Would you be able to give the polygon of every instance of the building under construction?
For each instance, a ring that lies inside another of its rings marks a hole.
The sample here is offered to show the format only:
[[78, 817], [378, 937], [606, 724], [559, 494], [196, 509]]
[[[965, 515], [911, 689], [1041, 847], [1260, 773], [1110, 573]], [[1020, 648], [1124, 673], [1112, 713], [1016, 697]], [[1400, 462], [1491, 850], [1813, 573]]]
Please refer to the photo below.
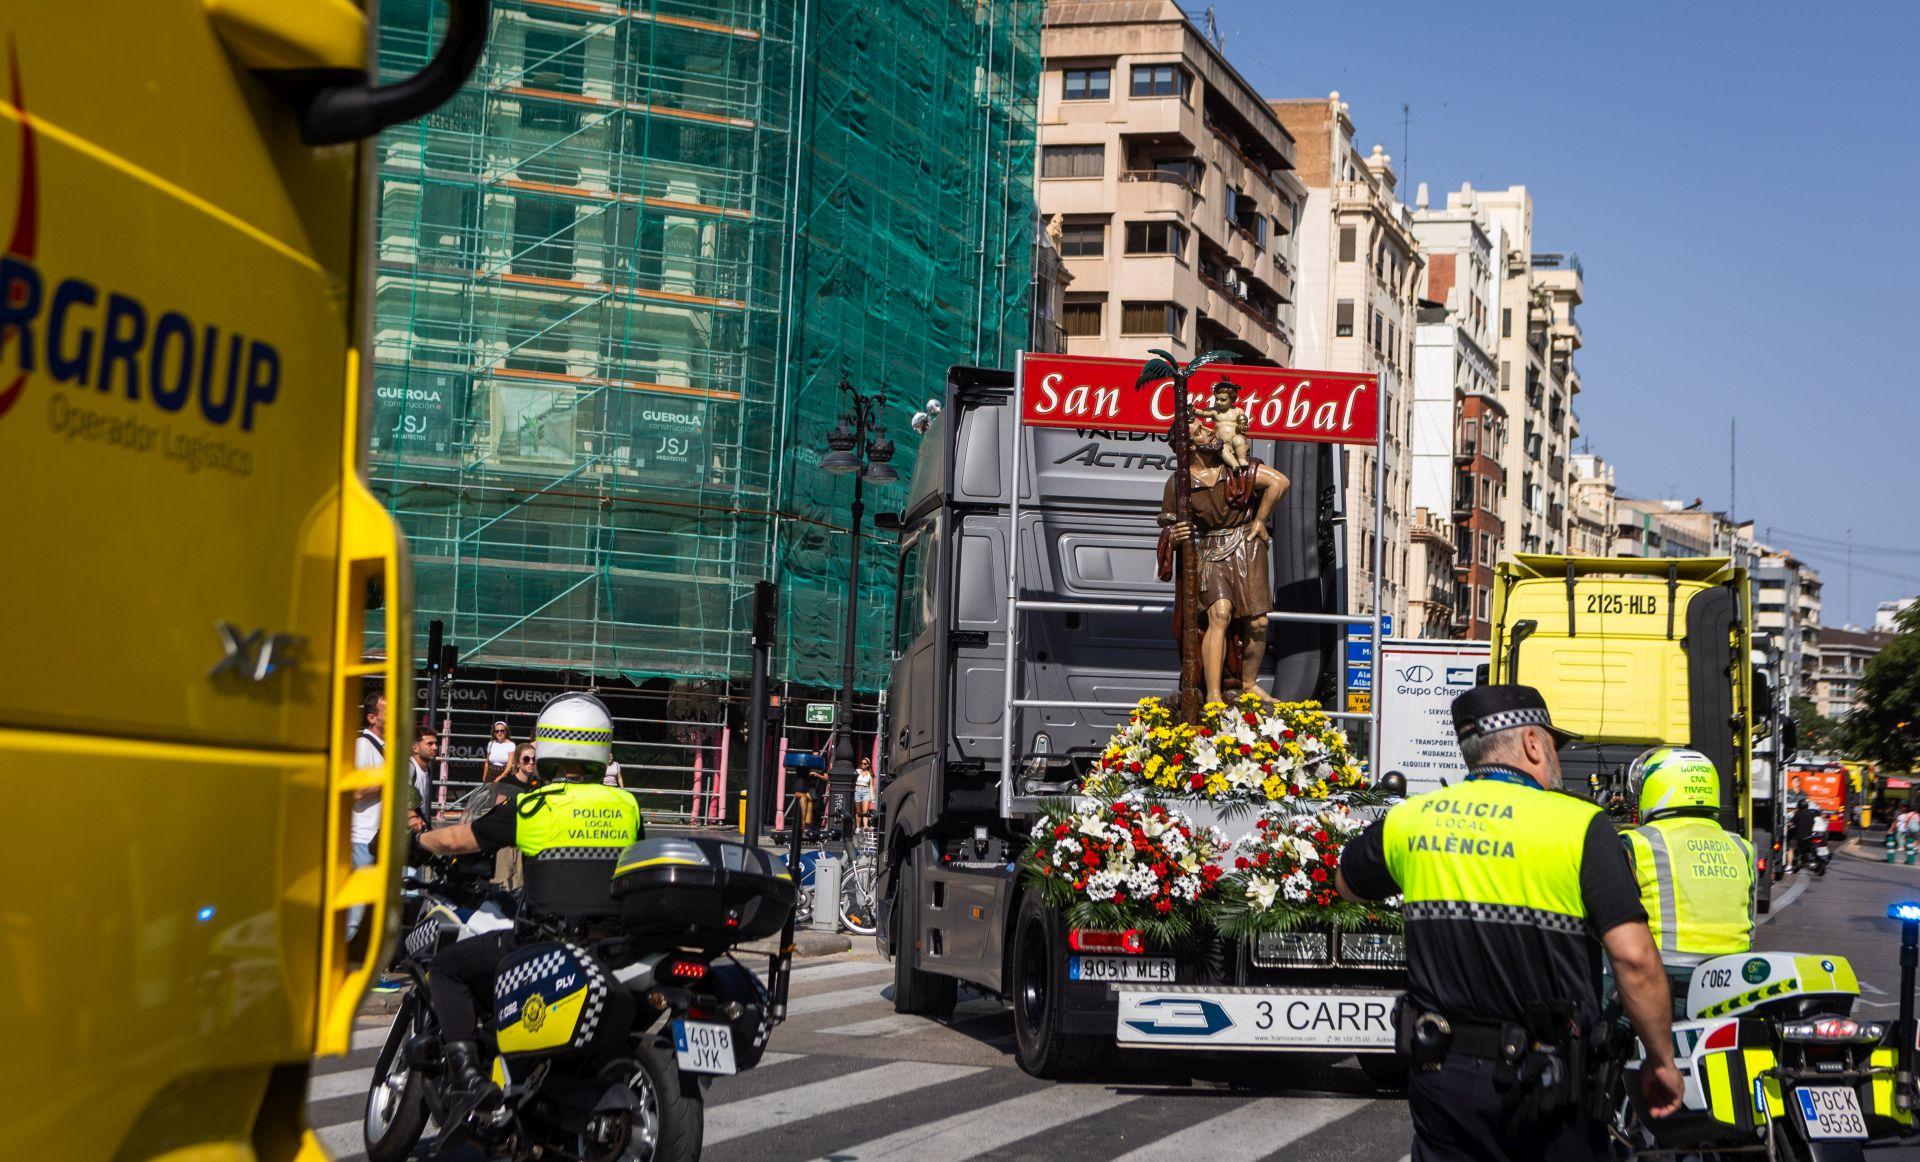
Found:
[[[583, 674], [601, 683], [710, 679], [722, 690], [748, 673], [752, 586], [764, 577], [780, 584], [782, 634], [774, 677], [802, 685], [836, 685], [847, 587], [849, 482], [817, 468], [841, 409], [840, 379], [888, 398], [884, 419], [906, 465], [917, 442], [906, 421], [954, 363], [1008, 364], [1026, 334], [1033, 237], [1034, 110], [1038, 91], [1040, 0], [498, 0], [486, 55], [464, 92], [436, 112], [379, 140], [374, 355], [376, 400], [368, 472], [411, 541], [417, 625], [441, 619], [466, 663], [517, 676]], [[893, 542], [867, 527], [859, 595], [858, 677], [868, 691], [884, 682], [893, 575]], [[416, 72], [441, 39], [445, 6], [432, 0], [387, 0], [380, 6], [381, 67], [390, 77]], [[895, 508], [904, 484], [868, 487], [869, 511]]]

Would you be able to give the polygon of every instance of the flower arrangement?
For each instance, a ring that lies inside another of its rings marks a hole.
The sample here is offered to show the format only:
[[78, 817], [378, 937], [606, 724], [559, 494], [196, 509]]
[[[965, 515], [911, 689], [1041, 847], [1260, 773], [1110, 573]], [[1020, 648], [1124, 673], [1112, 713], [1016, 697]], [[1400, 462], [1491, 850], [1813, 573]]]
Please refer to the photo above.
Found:
[[1064, 911], [1071, 925], [1088, 928], [1136, 928], [1163, 944], [1183, 939], [1192, 932], [1202, 904], [1225, 873], [1219, 862], [1230, 848], [1225, 835], [1216, 828], [1196, 828], [1185, 815], [1135, 794], [1115, 800], [1048, 801], [1031, 833], [1033, 842], [1021, 856], [1028, 889], [1042, 891], [1048, 903]]
[[1342, 806], [1304, 813], [1273, 806], [1263, 810], [1228, 858], [1232, 870], [1223, 877], [1209, 910], [1211, 923], [1223, 935], [1240, 939], [1264, 932], [1285, 932], [1310, 924], [1338, 923], [1346, 927], [1368, 926], [1399, 930], [1402, 916], [1396, 907], [1354, 904], [1339, 897], [1334, 883], [1342, 850], [1366, 825]]
[[1314, 702], [1273, 703], [1248, 692], [1231, 703], [1207, 702], [1198, 726], [1174, 722], [1172, 711], [1157, 698], [1143, 698], [1124, 726], [1115, 734], [1082, 787], [1086, 794], [1117, 796], [1138, 790], [1154, 797], [1204, 798], [1218, 802], [1263, 805], [1298, 798], [1322, 800], [1337, 792], [1361, 790], [1366, 778], [1348, 748], [1348, 738]]

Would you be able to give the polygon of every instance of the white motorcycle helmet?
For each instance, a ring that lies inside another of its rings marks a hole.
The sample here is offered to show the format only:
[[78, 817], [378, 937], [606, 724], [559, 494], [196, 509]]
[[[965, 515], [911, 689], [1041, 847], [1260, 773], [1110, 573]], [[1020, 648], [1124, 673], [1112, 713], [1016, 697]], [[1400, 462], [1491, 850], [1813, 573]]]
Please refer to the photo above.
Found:
[[610, 714], [602, 702], [587, 692], [570, 692], [557, 697], [543, 707], [534, 730], [534, 749], [537, 771], [544, 782], [557, 778], [554, 768], [561, 762], [578, 762], [588, 769], [577, 781], [599, 781], [611, 759], [613, 731]]

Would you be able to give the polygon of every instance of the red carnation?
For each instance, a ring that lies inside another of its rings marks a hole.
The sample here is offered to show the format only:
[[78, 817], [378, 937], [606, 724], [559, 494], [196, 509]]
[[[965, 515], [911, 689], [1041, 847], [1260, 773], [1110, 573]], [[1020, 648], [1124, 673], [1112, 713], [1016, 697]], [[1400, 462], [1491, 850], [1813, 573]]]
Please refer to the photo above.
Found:
[[1316, 830], [1313, 835], [1314, 840], [1319, 843], [1326, 843], [1328, 836], [1324, 830]]
[[1185, 838], [1191, 838], [1192, 833], [1190, 828], [1183, 825], [1178, 828], [1180, 834]]
[[1189, 781], [1191, 788], [1197, 790], [1202, 789], [1205, 785], [1206, 780], [1203, 774], [1196, 772], [1191, 776]]
[[1256, 854], [1256, 862], [1261, 866], [1266, 866], [1270, 860], [1270, 854], [1266, 852], [1261, 852]]
[[1053, 833], [1056, 839], [1060, 838], [1064, 838], [1071, 833], [1071, 826], [1065, 823], [1057, 824]]
[[1172, 909], [1172, 905], [1169, 899], [1160, 899], [1155, 904], [1155, 910], [1161, 914], [1168, 914]]
[[1090, 850], [1084, 854], [1083, 861], [1088, 867], [1098, 868], [1102, 862], [1099, 853]]
[[1201, 726], [1196, 733], [1201, 737], [1211, 737], [1214, 732], [1210, 726]]
[[1262, 762], [1260, 765], [1260, 769], [1263, 774], [1272, 774], [1272, 767], [1270, 762]]
[[1243, 743], [1239, 748], [1239, 752], [1243, 757], [1252, 754], [1252, 746]]
[[1311, 877], [1315, 883], [1324, 883], [1327, 879], [1327, 872], [1322, 868], [1315, 868], [1312, 873]]
[[1237, 870], [1245, 870], [1251, 866], [1249, 860], [1245, 857], [1236, 857], [1235, 865]]
[[1179, 752], [1174, 755], [1170, 761], [1176, 766], [1185, 764], [1187, 757], [1184, 752]]
[[[1136, 761], [1128, 763], [1128, 769], [1130, 773], [1137, 774], [1141, 773], [1143, 769], [1142, 763]], [[1124, 813], [1116, 805], [1116, 814]]]
[[1124, 902], [1125, 897], [1123, 892], [1116, 890], [1111, 898], [1111, 902], [1117, 904]]
[[1295, 732], [1290, 728], [1282, 730], [1282, 739], [1290, 740], [1295, 737]]
[[1242, 716], [1244, 722], [1248, 725], [1253, 725], [1257, 724], [1258, 718], [1253, 712], [1245, 712]]
[[1167, 810], [1163, 805], [1157, 804], [1153, 804], [1150, 809], [1152, 815], [1157, 818], [1164, 818], [1167, 814]]
[[1167, 875], [1168, 865], [1163, 862], [1157, 862], [1150, 865], [1151, 870], [1157, 878], [1163, 878]]

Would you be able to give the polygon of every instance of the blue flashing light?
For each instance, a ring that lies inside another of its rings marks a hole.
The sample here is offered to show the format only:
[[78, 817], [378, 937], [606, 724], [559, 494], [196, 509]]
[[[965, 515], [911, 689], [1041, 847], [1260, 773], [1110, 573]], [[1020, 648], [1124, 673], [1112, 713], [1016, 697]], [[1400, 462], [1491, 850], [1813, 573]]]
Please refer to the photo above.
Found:
[[1907, 923], [1920, 923], [1920, 902], [1909, 901], [1896, 903], [1889, 906], [1887, 914], [1891, 918]]
[[212, 919], [215, 914], [216, 910], [213, 906], [209, 905], [201, 907], [196, 914], [196, 919], [200, 922], [204, 923]]

